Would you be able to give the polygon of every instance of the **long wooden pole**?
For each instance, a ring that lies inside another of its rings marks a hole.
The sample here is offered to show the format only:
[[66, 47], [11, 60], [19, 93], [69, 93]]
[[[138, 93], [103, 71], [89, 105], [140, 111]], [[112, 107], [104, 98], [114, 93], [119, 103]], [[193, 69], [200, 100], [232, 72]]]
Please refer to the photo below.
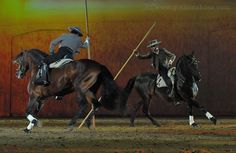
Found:
[[130, 60], [139, 47], [145, 39], [149, 34], [156, 24], [156, 22], [153, 23], [153, 24], [149, 29], [142, 39], [137, 46], [133, 51], [126, 61], [120, 69], [114, 78], [114, 80], [118, 77], [124, 68]]
[[[86, 29], [87, 37], [89, 37], [89, 32], [88, 17], [88, 13], [87, 0], [85, 0], [85, 11], [86, 25]], [[91, 56], [90, 43], [87, 48], [88, 59], [91, 59]], [[94, 129], [96, 125], [95, 124], [95, 115], [93, 115], [93, 127]], [[92, 104], [92, 106], [92, 111], [94, 108]]]
[[[85, 0], [85, 11], [86, 25], [86, 31], [88, 38], [89, 36], [89, 31], [88, 18], [88, 13], [87, 4], [87, 0]], [[91, 55], [90, 46], [89, 44], [87, 50], [88, 55], [88, 59], [91, 59]]]
[[[119, 76], [121, 72], [130, 60], [139, 47], [149, 34], [155, 26], [156, 24], [156, 22], [153, 23], [153, 24], [146, 33], [135, 49], [133, 50], [131, 54], [120, 69], [114, 78], [114, 80], [116, 80], [118, 76]], [[80, 129], [82, 126], [88, 118], [93, 111], [93, 109], [90, 110], [90, 111], [81, 123], [79, 127]], [[99, 100], [100, 102], [101, 98], [100, 96]]]

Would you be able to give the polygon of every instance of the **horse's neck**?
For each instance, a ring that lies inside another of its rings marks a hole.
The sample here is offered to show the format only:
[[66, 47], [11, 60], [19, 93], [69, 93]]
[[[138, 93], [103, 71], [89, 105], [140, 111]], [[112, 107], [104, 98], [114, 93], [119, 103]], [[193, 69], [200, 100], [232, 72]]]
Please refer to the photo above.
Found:
[[177, 68], [176, 71], [176, 80], [178, 84], [178, 82], [182, 84], [184, 83], [191, 84], [194, 82], [194, 81], [192, 76], [188, 75], [189, 74], [185, 72], [185, 73], [179, 68]]
[[38, 70], [38, 66], [34, 65], [31, 69], [31, 77], [33, 77], [37, 74]]
[[38, 71], [39, 68], [38, 68], [40, 64], [43, 59], [42, 58], [38, 59], [40, 58], [33, 56], [35, 55], [29, 54], [30, 62], [29, 60], [29, 65], [31, 73], [31, 77], [35, 76], [35, 75]]

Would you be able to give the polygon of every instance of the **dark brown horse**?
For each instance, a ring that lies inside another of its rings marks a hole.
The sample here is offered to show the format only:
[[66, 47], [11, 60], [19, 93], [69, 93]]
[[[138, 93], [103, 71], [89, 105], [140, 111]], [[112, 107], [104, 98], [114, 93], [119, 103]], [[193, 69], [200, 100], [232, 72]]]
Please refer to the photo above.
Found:
[[[101, 105], [108, 109], [113, 110], [122, 106], [114, 99], [118, 98], [119, 92], [118, 86], [116, 84], [113, 80], [113, 77], [109, 70], [104, 66], [93, 60], [83, 59], [76, 61], [71, 62], [57, 69], [51, 69], [50, 72], [49, 79], [51, 83], [48, 87], [34, 85], [34, 81], [38, 70], [38, 66], [43, 59], [48, 56], [48, 55], [41, 51], [36, 49], [32, 49], [30, 50], [21, 52], [15, 59], [13, 62], [19, 66], [16, 72], [16, 76], [19, 78], [23, 78], [27, 71], [31, 71], [31, 74], [28, 85], [29, 101], [26, 110], [26, 114], [27, 118], [30, 122], [26, 129], [23, 131], [27, 132], [31, 131], [34, 125], [36, 125], [38, 121], [36, 117], [41, 108], [42, 105], [47, 98], [53, 96], [63, 96], [72, 92], [76, 92], [77, 96], [77, 100], [80, 105], [80, 109], [72, 119], [68, 125], [75, 125], [77, 120], [86, 109], [88, 103], [90, 103], [97, 107]], [[102, 86], [101, 93], [102, 98], [99, 103], [96, 97], [96, 94], [101, 85]]]
[[134, 122], [136, 115], [137, 111], [139, 110], [142, 105], [143, 109], [145, 116], [149, 118], [154, 125], [159, 126], [161, 125], [158, 122], [154, 120], [149, 111], [149, 107], [151, 100], [153, 96], [157, 96], [163, 98], [167, 101], [173, 101], [173, 100], [186, 102], [189, 109], [189, 124], [194, 127], [199, 126], [195, 122], [193, 117], [192, 108], [193, 106], [197, 108], [206, 115], [209, 120], [211, 120], [215, 125], [217, 121], [215, 117], [210, 114], [207, 110], [196, 101], [196, 97], [198, 92], [197, 82], [202, 78], [198, 69], [198, 62], [195, 57], [193, 53], [189, 55], [184, 55], [178, 59], [176, 66], [176, 71], [174, 89], [175, 99], [169, 98], [167, 92], [166, 93], [167, 88], [165, 87], [157, 88], [157, 79], [158, 73], [144, 73], [136, 76], [130, 79], [127, 84], [124, 90], [122, 95], [123, 95], [121, 99], [126, 103], [131, 92], [133, 88], [137, 91], [141, 99], [135, 106], [130, 118], [131, 126], [134, 126]]

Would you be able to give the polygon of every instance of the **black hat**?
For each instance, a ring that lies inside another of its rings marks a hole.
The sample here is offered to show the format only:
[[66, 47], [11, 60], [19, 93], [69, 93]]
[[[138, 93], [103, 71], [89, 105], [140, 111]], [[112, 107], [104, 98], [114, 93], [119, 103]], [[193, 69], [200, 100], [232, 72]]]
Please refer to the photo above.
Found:
[[154, 45], [158, 45], [162, 42], [157, 40], [157, 39], [150, 41], [148, 47], [147, 45], [148, 49], [150, 47], [156, 46]]
[[79, 27], [74, 27], [76, 26], [72, 27], [68, 27], [68, 29], [71, 33], [75, 33], [82, 37], [83, 35]]

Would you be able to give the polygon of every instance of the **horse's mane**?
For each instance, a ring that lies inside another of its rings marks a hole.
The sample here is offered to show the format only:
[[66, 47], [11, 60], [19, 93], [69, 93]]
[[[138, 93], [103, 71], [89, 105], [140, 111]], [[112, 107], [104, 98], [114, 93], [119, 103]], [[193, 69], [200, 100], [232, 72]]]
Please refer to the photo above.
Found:
[[182, 55], [184, 56], [179, 57], [176, 63], [176, 67], [177, 71], [180, 71], [180, 65], [186, 57], [186, 55]]
[[38, 49], [31, 49], [29, 50], [28, 51], [28, 52], [34, 55], [41, 56], [44, 58], [48, 56], [48, 54]]
[[16, 59], [20, 58], [23, 54], [23, 52], [22, 52], [16, 56], [15, 59]]

